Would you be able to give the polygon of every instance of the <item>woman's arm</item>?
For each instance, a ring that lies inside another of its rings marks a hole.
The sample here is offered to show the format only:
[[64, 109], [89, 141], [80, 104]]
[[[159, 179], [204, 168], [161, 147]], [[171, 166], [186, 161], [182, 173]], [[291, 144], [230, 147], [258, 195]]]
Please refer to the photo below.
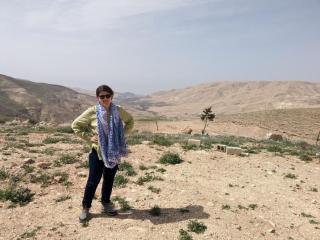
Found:
[[134, 124], [134, 120], [131, 114], [124, 110], [122, 107], [118, 106], [117, 105], [118, 110], [121, 120], [125, 123], [124, 130], [125, 135], [129, 135], [128, 134], [133, 128]]
[[92, 114], [95, 114], [95, 107], [90, 107], [79, 116], [72, 122], [71, 127], [77, 136], [87, 141], [90, 141], [90, 139], [92, 136], [92, 132], [90, 128], [90, 126], [92, 119]]

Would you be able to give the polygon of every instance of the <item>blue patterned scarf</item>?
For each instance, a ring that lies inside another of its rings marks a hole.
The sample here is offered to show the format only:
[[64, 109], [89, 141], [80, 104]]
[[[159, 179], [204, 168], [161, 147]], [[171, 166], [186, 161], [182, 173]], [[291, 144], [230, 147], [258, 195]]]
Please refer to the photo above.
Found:
[[120, 163], [120, 158], [128, 153], [125, 139], [124, 134], [124, 129], [122, 121], [120, 118], [119, 113], [116, 106], [112, 102], [109, 107], [110, 120], [108, 124], [108, 119], [107, 112], [103, 106], [98, 103], [96, 106], [97, 123], [98, 137], [98, 141], [102, 155], [103, 160], [104, 164], [107, 168], [113, 168]]

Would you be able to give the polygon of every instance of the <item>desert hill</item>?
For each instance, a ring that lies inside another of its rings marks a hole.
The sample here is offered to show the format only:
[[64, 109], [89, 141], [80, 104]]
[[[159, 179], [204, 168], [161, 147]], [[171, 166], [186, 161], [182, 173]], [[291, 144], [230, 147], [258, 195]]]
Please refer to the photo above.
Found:
[[90, 105], [94, 104], [95, 100], [93, 97], [83, 94], [81, 94], [71, 89], [62, 86], [43, 83], [37, 83], [25, 80], [17, 79], [3, 75], [0, 75], [0, 117], [5, 119], [8, 118], [19, 117], [23, 119], [32, 119], [38, 121], [42, 121], [55, 122], [59, 123], [69, 121], [79, 114]]
[[175, 90], [157, 92], [144, 98], [139, 98], [136, 103], [143, 103], [147, 111], [155, 112], [159, 115], [187, 118], [197, 116], [204, 107], [211, 106], [214, 112], [223, 115], [247, 112], [259, 111], [263, 111], [275, 109], [310, 108], [320, 107], [320, 84], [316, 83], [297, 81], [256, 81], [254, 82], [220, 82], [203, 84]]

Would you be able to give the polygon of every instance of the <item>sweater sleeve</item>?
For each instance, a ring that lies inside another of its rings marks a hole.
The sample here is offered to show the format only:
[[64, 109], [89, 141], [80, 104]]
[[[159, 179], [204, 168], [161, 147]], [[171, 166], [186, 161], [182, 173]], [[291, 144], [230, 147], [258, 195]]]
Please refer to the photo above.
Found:
[[86, 110], [72, 122], [71, 127], [76, 135], [83, 139], [87, 141], [89, 141], [91, 136], [92, 136], [92, 132], [90, 128], [92, 114], [96, 113], [95, 112], [95, 107], [91, 107]]
[[120, 117], [122, 121], [123, 121], [125, 125], [124, 126], [124, 131], [125, 135], [128, 135], [133, 128], [134, 124], [134, 120], [131, 114], [124, 110], [122, 107], [118, 106], [117, 106]]

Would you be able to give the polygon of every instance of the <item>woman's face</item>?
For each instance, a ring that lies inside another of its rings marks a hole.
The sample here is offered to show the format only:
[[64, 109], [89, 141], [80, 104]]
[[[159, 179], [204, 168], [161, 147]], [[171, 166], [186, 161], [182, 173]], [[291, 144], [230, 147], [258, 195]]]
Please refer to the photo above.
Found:
[[109, 92], [103, 91], [101, 92], [100, 92], [98, 97], [97, 98], [97, 99], [102, 106], [106, 109], [108, 109], [110, 105], [110, 104], [112, 101], [112, 97], [113, 97]]

